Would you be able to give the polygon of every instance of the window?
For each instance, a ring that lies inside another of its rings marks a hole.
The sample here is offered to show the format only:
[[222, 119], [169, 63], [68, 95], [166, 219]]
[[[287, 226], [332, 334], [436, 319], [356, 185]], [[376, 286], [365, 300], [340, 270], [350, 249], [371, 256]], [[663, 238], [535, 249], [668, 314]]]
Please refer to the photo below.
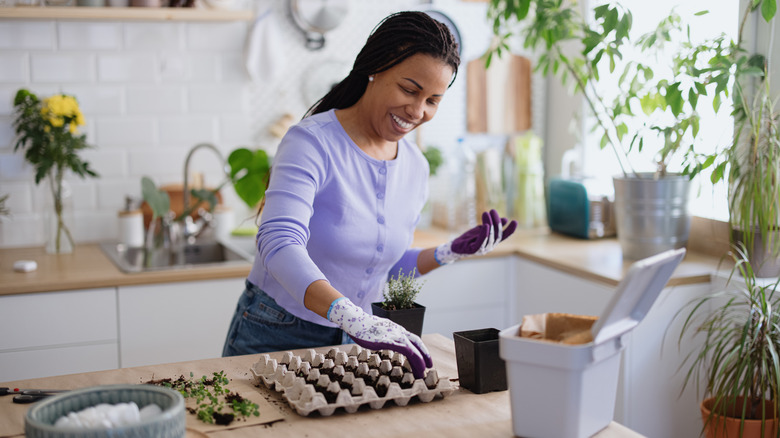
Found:
[[[650, 31], [674, 8], [682, 18], [683, 22], [691, 24], [691, 38], [694, 43], [718, 36], [722, 33], [735, 40], [738, 31], [739, 1], [685, 0], [659, 0], [652, 2], [644, 0], [621, 0], [621, 4], [631, 11], [633, 17], [632, 40]], [[698, 108], [701, 118], [700, 131], [697, 141], [697, 150], [707, 152], [729, 145], [733, 134], [733, 121], [730, 115], [730, 103], [725, 101], [717, 115], [712, 108], [712, 99], [706, 100], [700, 99]], [[714, 186], [709, 179], [709, 174], [705, 173], [695, 180], [691, 203], [691, 213], [695, 215], [724, 221], [728, 219], [727, 196], [726, 185], [722, 182]], [[583, 170], [586, 175], [614, 175], [622, 173], [613, 151], [608, 147], [603, 150], [599, 148], [601, 133], [590, 133], [592, 121], [586, 120], [583, 127], [584, 137]], [[645, 153], [641, 155], [631, 154], [631, 164], [635, 171], [651, 171], [655, 170], [652, 154]], [[665, 58], [660, 56], [658, 60], [642, 59], [645, 64], [657, 63], [656, 76], [669, 69]], [[610, 94], [609, 81], [602, 80], [597, 86], [600, 93]], [[625, 58], [637, 55], [628, 52], [626, 47], [623, 52]], [[672, 165], [669, 171], [681, 171], [681, 167]], [[696, 12], [708, 10], [709, 14], [694, 16]], [[647, 149], [657, 149], [650, 146], [646, 137], [645, 142]], [[615, 71], [622, 71], [620, 66]]]

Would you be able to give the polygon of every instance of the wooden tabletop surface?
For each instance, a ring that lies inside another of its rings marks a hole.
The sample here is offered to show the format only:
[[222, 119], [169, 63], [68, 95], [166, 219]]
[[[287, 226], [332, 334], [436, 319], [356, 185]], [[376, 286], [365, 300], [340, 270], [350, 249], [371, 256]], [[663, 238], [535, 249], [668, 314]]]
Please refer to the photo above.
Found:
[[[256, 387], [250, 368], [258, 359], [259, 355], [252, 355], [184, 362], [1, 383], [0, 386], [27, 388], [72, 389], [88, 386], [122, 383], [140, 383], [153, 377], [176, 376], [193, 371], [195, 376], [223, 370], [231, 381], [230, 386], [243, 395], [257, 390], [275, 407], [283, 420], [264, 425], [245, 426], [232, 429], [210, 431], [207, 436], [213, 438], [235, 438], [264, 436], [283, 437], [326, 436], [369, 436], [374, 437], [403, 436], [450, 437], [512, 437], [511, 409], [508, 391], [475, 394], [458, 386], [456, 361], [453, 341], [439, 334], [427, 334], [422, 337], [432, 355], [434, 366], [441, 378], [450, 378], [455, 391], [446, 397], [424, 403], [414, 400], [404, 407], [389, 403], [380, 409], [361, 409], [352, 414], [339, 409], [332, 416], [311, 415], [304, 417], [294, 412], [277, 393], [262, 386]], [[0, 437], [23, 437], [24, 415], [31, 405], [13, 404], [10, 396], [0, 397]], [[642, 438], [638, 434], [617, 423], [613, 422], [594, 436], [600, 438]], [[280, 359], [283, 352], [271, 353], [272, 358]], [[316, 349], [324, 353], [330, 348]], [[341, 346], [347, 352], [349, 347]]]

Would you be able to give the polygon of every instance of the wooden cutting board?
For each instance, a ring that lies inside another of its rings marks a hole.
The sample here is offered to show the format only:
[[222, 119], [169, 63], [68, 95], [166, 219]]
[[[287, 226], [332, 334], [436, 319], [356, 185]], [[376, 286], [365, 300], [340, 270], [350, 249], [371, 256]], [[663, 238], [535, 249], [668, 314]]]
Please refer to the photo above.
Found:
[[467, 63], [467, 132], [474, 133], [509, 134], [525, 131], [532, 128], [532, 113], [531, 78], [532, 72], [531, 61], [527, 58], [517, 55], [504, 54], [501, 58], [494, 56], [489, 69], [485, 68], [485, 58], [478, 58]]

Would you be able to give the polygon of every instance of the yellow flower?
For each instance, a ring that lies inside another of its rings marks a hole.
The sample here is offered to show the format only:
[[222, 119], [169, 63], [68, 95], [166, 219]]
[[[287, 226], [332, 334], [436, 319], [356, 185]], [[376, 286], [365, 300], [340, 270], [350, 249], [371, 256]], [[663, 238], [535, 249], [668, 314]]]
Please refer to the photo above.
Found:
[[68, 126], [67, 129], [72, 134], [77, 134], [77, 127], [85, 124], [85, 120], [76, 100], [73, 96], [59, 94], [43, 99], [40, 112], [43, 118], [52, 126], [58, 128], [62, 128], [67, 122]]

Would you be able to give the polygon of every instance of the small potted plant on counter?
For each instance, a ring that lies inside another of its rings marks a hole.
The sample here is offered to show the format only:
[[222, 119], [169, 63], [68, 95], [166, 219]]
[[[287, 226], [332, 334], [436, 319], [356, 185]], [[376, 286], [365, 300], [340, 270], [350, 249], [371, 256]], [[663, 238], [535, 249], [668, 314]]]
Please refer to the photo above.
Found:
[[686, 316], [679, 335], [678, 344], [695, 339], [698, 345], [686, 357], [682, 365], [688, 364], [684, 386], [704, 384], [704, 399], [700, 405], [706, 437], [778, 437], [780, 374], [780, 312], [780, 294], [776, 293], [780, 280], [762, 283], [755, 275], [743, 245], [730, 254], [735, 263], [725, 287], [721, 290], [697, 299], [681, 309], [677, 316]]
[[422, 332], [424, 317], [425, 307], [419, 304], [414, 301], [421, 290], [423, 282], [415, 277], [416, 270], [413, 269], [410, 273], [405, 274], [400, 270], [397, 276], [391, 276], [386, 285], [383, 295], [384, 301], [380, 302], [372, 303], [373, 314], [377, 316], [389, 319], [404, 327], [410, 332], [420, 336]]

